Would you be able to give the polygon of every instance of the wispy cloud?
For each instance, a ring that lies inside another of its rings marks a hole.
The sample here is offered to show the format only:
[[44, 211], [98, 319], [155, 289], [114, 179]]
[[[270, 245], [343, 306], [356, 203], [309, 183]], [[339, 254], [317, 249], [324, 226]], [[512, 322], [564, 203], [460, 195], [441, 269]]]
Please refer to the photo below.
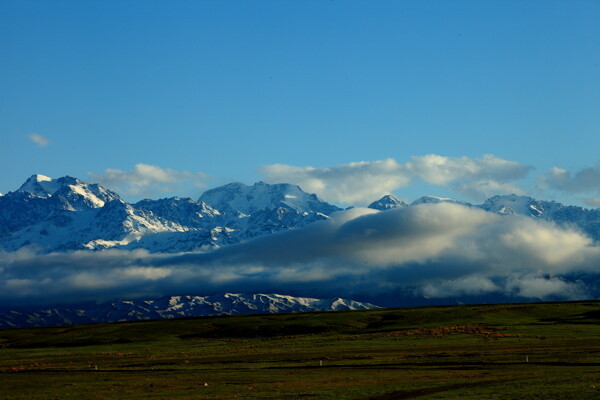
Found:
[[50, 142], [47, 138], [42, 135], [36, 133], [32, 133], [27, 135], [27, 136], [32, 142], [41, 147], [44, 147], [50, 144]]
[[502, 296], [506, 298], [557, 299], [587, 299], [597, 290], [575, 277], [582, 273], [598, 279], [597, 266], [600, 262], [600, 249], [581, 233], [523, 217], [501, 217], [495, 214], [454, 204], [441, 202], [379, 212], [367, 209], [353, 209], [334, 214], [331, 219], [312, 224], [304, 228], [263, 237], [207, 253], [191, 253], [171, 255], [113, 250], [90, 253], [83, 251], [42, 255], [24, 249], [13, 253], [0, 253], [0, 305], [12, 304], [16, 301], [46, 303], [56, 301], [104, 299], [181, 293], [208, 294], [223, 291], [282, 292], [325, 297], [336, 296], [357, 297], [375, 302], [402, 293], [415, 297], [458, 298], [465, 296]]
[[178, 171], [149, 164], [139, 163], [134, 166], [133, 170], [127, 171], [110, 168], [99, 174], [91, 172], [87, 173], [92, 179], [118, 192], [129, 196], [140, 197], [151, 197], [179, 190], [187, 184], [197, 187], [203, 187], [207, 176], [200, 172], [194, 173], [187, 171]]
[[316, 194], [328, 201], [363, 205], [393, 191], [406, 186], [416, 179], [438, 186], [450, 186], [455, 190], [477, 200], [481, 200], [490, 195], [501, 193], [522, 193], [522, 191], [514, 182], [527, 176], [532, 167], [489, 154], [476, 158], [463, 157], [453, 158], [432, 154], [422, 156], [416, 156], [404, 163], [391, 159], [376, 161], [365, 161], [325, 168], [301, 167], [279, 164], [267, 165], [260, 170], [267, 182], [274, 183], [287, 182], [297, 184], [305, 190]]

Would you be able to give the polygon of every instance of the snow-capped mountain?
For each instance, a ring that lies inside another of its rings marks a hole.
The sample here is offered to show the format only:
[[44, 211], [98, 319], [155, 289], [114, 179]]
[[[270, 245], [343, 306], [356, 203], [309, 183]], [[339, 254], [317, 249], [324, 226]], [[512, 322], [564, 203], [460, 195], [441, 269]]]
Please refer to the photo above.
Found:
[[180, 318], [184, 317], [270, 313], [328, 311], [359, 310], [380, 308], [374, 305], [341, 298], [323, 299], [296, 297], [277, 294], [250, 294], [226, 293], [221, 295], [205, 296], [169, 296], [148, 300], [140, 300], [120, 301], [98, 304], [84, 304], [65, 307], [22, 311], [10, 310], [0, 313], [0, 328], [26, 327], [90, 323]]
[[30, 177], [16, 192], [24, 192], [42, 198], [48, 198], [52, 197], [59, 198], [64, 202], [65, 209], [72, 210], [79, 210], [91, 208], [96, 208], [104, 206], [107, 202], [120, 199], [117, 194], [104, 188], [97, 184], [88, 184], [81, 181], [79, 179], [67, 176], [57, 179], [53, 179], [43, 175], [37, 174]]
[[233, 183], [207, 191], [200, 197], [199, 201], [204, 202], [219, 210], [232, 213], [239, 212], [249, 215], [259, 210], [285, 208], [300, 212], [312, 212], [327, 215], [341, 209], [320, 200], [316, 195], [306, 193], [296, 185], [286, 184], [268, 184], [261, 181], [250, 186], [239, 183]]
[[371, 203], [368, 208], [379, 210], [384, 210], [408, 206], [407, 203], [398, 199], [392, 195], [386, 195], [378, 200]]
[[17, 190], [0, 197], [0, 249], [11, 251], [27, 246], [33, 246], [37, 251], [48, 252], [71, 250], [97, 250], [109, 248], [136, 249], [142, 248], [154, 252], [204, 251], [264, 235], [305, 226], [315, 221], [325, 219], [340, 208], [321, 201], [314, 195], [303, 192], [298, 186], [283, 184], [270, 185], [261, 182], [254, 185], [230, 184], [207, 191], [198, 202], [188, 198], [146, 199], [134, 204], [128, 204], [115, 193], [97, 184], [89, 184], [72, 177], [53, 179], [43, 175], [33, 175]]
[[[13, 251], [28, 245], [41, 252], [51, 252], [71, 250], [99, 250], [108, 248], [145, 249], [151, 252], [175, 252], [206, 251], [256, 237], [302, 227], [319, 220], [325, 219], [340, 208], [322, 201], [316, 195], [303, 192], [298, 186], [286, 184], [268, 184], [260, 182], [250, 186], [239, 183], [233, 183], [209, 190], [202, 195], [198, 201], [177, 197], [155, 200], [146, 199], [134, 204], [128, 204], [115, 193], [97, 184], [89, 184], [72, 177], [53, 179], [43, 175], [33, 175], [17, 190], [0, 196], [0, 250]], [[444, 202], [450, 202], [478, 208], [505, 216], [520, 215], [554, 222], [563, 226], [574, 227], [586, 233], [595, 240], [600, 240], [600, 209], [591, 210], [550, 201], [540, 201], [529, 197], [513, 195], [494, 196], [478, 206], [452, 199], [428, 196], [421, 197], [408, 205], [389, 194], [372, 203], [368, 207], [380, 210]]]
[[8, 193], [0, 198], [0, 231], [1, 247], [7, 250], [16, 250], [25, 246], [34, 246], [37, 250], [46, 252], [82, 249], [98, 249], [125, 245], [148, 234], [162, 232], [185, 232], [187, 228], [168, 220], [162, 219], [146, 211], [134, 208], [121, 199], [118, 195], [96, 184], [88, 184], [71, 177], [52, 179], [42, 175], [33, 175], [17, 191]]

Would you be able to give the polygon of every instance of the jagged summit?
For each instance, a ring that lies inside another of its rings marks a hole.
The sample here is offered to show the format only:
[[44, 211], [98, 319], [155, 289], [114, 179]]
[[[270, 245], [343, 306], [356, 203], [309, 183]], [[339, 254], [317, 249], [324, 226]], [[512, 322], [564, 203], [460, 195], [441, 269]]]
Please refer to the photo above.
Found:
[[240, 212], [249, 215], [259, 210], [274, 209], [281, 207], [300, 212], [316, 212], [328, 215], [341, 209], [322, 201], [316, 195], [306, 193], [296, 185], [286, 184], [271, 184], [259, 182], [251, 186], [240, 183], [232, 183], [206, 191], [197, 201], [204, 202], [214, 208], [224, 212]]
[[38, 196], [43, 197], [54, 194], [60, 187], [56, 180], [41, 174], [34, 174], [26, 180], [24, 184], [16, 191], [21, 192], [27, 192]]
[[408, 204], [398, 199], [392, 195], [386, 195], [374, 202], [369, 205], [368, 208], [380, 210], [385, 210], [395, 208], [408, 206]]
[[36, 174], [26, 180], [26, 182], [16, 191], [20, 193], [28, 193], [34, 196], [49, 198], [53, 196], [62, 198], [66, 208], [78, 209], [85, 208], [93, 208], [102, 207], [107, 202], [121, 199], [117, 194], [97, 184], [88, 184], [76, 178], [69, 176], [53, 179], [44, 175]]

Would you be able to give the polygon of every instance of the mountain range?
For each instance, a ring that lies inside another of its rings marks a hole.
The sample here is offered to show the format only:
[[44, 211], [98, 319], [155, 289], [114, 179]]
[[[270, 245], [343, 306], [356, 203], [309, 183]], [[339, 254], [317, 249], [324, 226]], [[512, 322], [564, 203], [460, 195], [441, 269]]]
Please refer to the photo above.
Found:
[[[135, 250], [143, 249], [151, 253], [203, 253], [248, 240], [304, 227], [317, 221], [326, 220], [341, 208], [323, 201], [295, 185], [258, 183], [251, 185], [232, 183], [206, 191], [197, 199], [174, 197], [155, 200], [147, 199], [131, 204], [122, 199], [118, 194], [97, 184], [90, 184], [70, 176], [54, 179], [41, 175], [33, 175], [17, 190], [0, 196], [0, 251], [8, 253], [25, 249], [39, 254], [77, 251], [94, 252], [109, 249]], [[374, 308], [372, 304], [337, 298], [327, 300], [270, 294], [237, 294], [227, 293], [208, 296], [169, 296], [156, 299], [122, 300], [99, 304], [84, 303], [59, 307], [51, 305], [30, 309], [15, 308], [0, 310], [0, 327], [35, 326], [160, 318], [172, 318], [204, 315], [337, 310]], [[511, 194], [494, 196], [477, 205], [448, 198], [424, 196], [408, 204], [391, 195], [386, 195], [370, 204], [369, 208], [382, 211], [382, 218], [387, 210], [436, 203], [456, 203], [466, 207], [479, 209], [509, 218], [516, 215], [547, 221], [582, 232], [596, 242], [600, 240], [600, 209], [588, 209]]]
[[[174, 197], [155, 200], [146, 199], [133, 204], [127, 203], [116, 193], [96, 184], [89, 184], [70, 176], [54, 179], [41, 175], [33, 175], [17, 190], [0, 196], [0, 250], [13, 251], [26, 247], [45, 253], [73, 250], [131, 249], [145, 249], [153, 253], [172, 253], [206, 251], [257, 237], [306, 226], [316, 221], [326, 219], [341, 208], [323, 201], [313, 194], [308, 194], [296, 185], [257, 183], [250, 186], [240, 183], [233, 183], [209, 190], [197, 199]], [[517, 215], [548, 221], [580, 230], [596, 241], [600, 240], [600, 209], [587, 209], [575, 206], [566, 206], [553, 201], [542, 201], [512, 194], [492, 196], [482, 204], [476, 205], [451, 199], [428, 196], [422, 197], [408, 204], [389, 194], [368, 205], [372, 209], [382, 210], [428, 203], [451, 202], [481, 209], [504, 216]]]
[[222, 315], [235, 315], [267, 313], [357, 310], [373, 309], [378, 307], [374, 305], [341, 298], [321, 299], [297, 297], [274, 294], [252, 294], [226, 293], [221, 295], [203, 296], [169, 296], [148, 300], [125, 300], [109, 302], [99, 304], [89, 303], [60, 307], [26, 310], [6, 310], [0, 313], [0, 328], [30, 327], [90, 323], [129, 321]]

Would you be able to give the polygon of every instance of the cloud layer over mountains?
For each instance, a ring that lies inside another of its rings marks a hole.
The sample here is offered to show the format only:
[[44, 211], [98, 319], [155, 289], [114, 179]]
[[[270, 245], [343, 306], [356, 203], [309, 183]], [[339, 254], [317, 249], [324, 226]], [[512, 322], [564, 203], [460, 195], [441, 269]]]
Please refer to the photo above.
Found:
[[[485, 154], [478, 157], [451, 157], [435, 154], [419, 156], [414, 156], [403, 162], [392, 158], [382, 160], [350, 162], [346, 164], [326, 167], [298, 166], [283, 164], [270, 164], [259, 169], [259, 173], [267, 183], [289, 183], [296, 184], [309, 193], [315, 193], [323, 200], [339, 204], [365, 206], [375, 199], [419, 182], [447, 188], [474, 201], [479, 201], [496, 194], [525, 194], [534, 195], [533, 190], [550, 190], [560, 193], [585, 195], [584, 202], [590, 206], [598, 207], [600, 203], [600, 164], [573, 172], [559, 167], [554, 167], [534, 178], [539, 184], [537, 189], [528, 188], [524, 181], [535, 167], [490, 154]], [[203, 187], [210, 178], [207, 174], [200, 172], [179, 171], [154, 165], [137, 163], [131, 171], [109, 168], [101, 173], [88, 172], [90, 178], [113, 190], [138, 199], [149, 198], [175, 192], [178, 196], [196, 194], [198, 188]], [[30, 139], [41, 145], [48, 144], [44, 138], [30, 135]]]
[[261, 169], [266, 181], [272, 183], [287, 182], [296, 184], [309, 192], [317, 194], [327, 201], [364, 205], [376, 198], [408, 185], [417, 178], [429, 184], [441, 186], [451, 186], [457, 191], [478, 200], [497, 193], [514, 193], [521, 194], [522, 190], [514, 184], [514, 181], [524, 178], [532, 168], [513, 161], [509, 161], [493, 155], [487, 154], [475, 159], [467, 157], [453, 158], [432, 154], [422, 156], [415, 156], [405, 163], [400, 163], [393, 159], [368, 162], [355, 162], [334, 167], [320, 168], [291, 166], [282, 164], [272, 164]]
[[437, 203], [380, 211], [368, 209], [353, 209], [334, 213], [331, 219], [314, 223], [303, 228], [266, 236], [206, 253], [150, 254], [145, 251], [106, 250], [97, 252], [79, 251], [41, 255], [25, 249], [10, 253], [0, 253], [0, 306], [14, 306], [18, 304], [45, 304], [58, 301], [105, 300], [121, 296], [143, 296], [179, 293], [215, 293], [223, 291], [302, 293], [321, 297], [342, 296], [373, 301], [405, 297], [438, 299], [480, 296], [538, 299], [577, 299], [594, 297], [600, 262], [600, 248], [582, 233], [520, 216], [503, 217], [486, 211], [449, 203]]

